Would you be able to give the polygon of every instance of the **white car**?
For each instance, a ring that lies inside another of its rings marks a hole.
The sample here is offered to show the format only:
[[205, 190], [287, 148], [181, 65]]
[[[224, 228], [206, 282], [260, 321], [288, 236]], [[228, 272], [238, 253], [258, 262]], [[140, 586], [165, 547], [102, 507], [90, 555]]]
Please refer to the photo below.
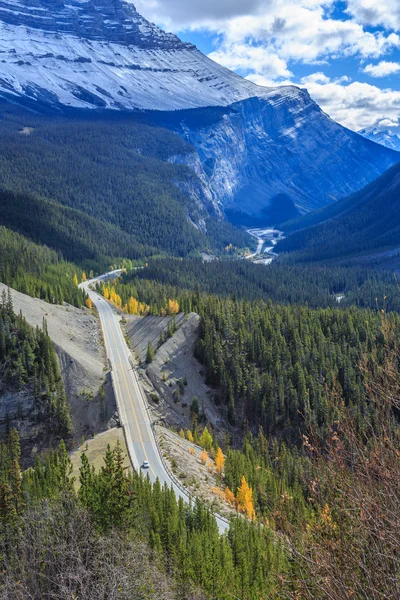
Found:
[[142, 466], [142, 468], [147, 469], [149, 468], [149, 462], [146, 460], [144, 460]]

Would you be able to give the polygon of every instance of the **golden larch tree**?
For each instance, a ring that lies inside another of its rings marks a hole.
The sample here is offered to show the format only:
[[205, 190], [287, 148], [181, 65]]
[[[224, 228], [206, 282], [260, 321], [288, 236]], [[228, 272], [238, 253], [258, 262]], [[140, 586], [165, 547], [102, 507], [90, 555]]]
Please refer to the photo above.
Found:
[[235, 506], [236, 502], [235, 496], [228, 486], [225, 489], [225, 498], [228, 503], [233, 506]]
[[89, 297], [87, 298], [85, 303], [88, 309], [91, 310], [93, 309], [93, 305], [91, 300]]
[[241, 480], [241, 484], [238, 489], [236, 499], [238, 506], [239, 510], [245, 514], [250, 519], [254, 519], [254, 510], [253, 495], [252, 488], [250, 488], [244, 476], [243, 476]]
[[225, 458], [222, 451], [220, 447], [218, 447], [215, 459], [216, 468], [217, 474], [221, 475], [223, 470], [225, 459]]
[[76, 274], [75, 272], [73, 280], [75, 285], [78, 286], [79, 283], [78, 278]]
[[166, 309], [168, 314], [178, 314], [179, 312], [179, 304], [176, 300], [170, 299], [169, 298], [168, 303]]
[[128, 310], [129, 314], [133, 315], [137, 315], [139, 314], [138, 307], [139, 309], [139, 304], [137, 300], [133, 297], [132, 296], [129, 298], [128, 305]]

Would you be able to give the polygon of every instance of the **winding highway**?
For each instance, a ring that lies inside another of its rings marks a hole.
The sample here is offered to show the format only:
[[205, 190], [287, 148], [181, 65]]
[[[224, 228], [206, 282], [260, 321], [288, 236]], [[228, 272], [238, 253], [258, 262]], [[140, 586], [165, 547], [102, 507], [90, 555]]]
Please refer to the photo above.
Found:
[[[146, 405], [146, 401], [138, 379], [136, 370], [133, 366], [130, 352], [123, 335], [120, 325], [120, 317], [110, 303], [97, 293], [91, 289], [91, 285], [108, 278], [119, 275], [120, 271], [113, 271], [102, 276], [82, 283], [80, 287], [84, 289], [96, 307], [101, 321], [107, 355], [111, 368], [112, 381], [121, 423], [124, 429], [127, 446], [132, 464], [137, 471], [141, 469], [147, 474], [153, 482], [158, 478], [162, 485], [165, 483], [173, 488], [177, 497], [182, 497], [185, 502], [190, 502], [190, 496], [172, 475], [166, 469], [158, 447], [152, 423], [151, 417]], [[222, 533], [230, 527], [228, 521], [215, 514], [219, 529]], [[149, 465], [145, 470], [142, 464], [147, 461]]]

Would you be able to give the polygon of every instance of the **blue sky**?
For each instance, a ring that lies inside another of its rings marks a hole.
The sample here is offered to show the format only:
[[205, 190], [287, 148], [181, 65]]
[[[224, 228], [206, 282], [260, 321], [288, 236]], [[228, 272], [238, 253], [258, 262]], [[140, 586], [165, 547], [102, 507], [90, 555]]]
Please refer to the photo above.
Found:
[[291, 83], [308, 89], [311, 95], [332, 118], [355, 130], [370, 126], [387, 127], [400, 133], [400, 0], [135, 0], [136, 8], [147, 18], [168, 30], [177, 33], [184, 41], [190, 41], [211, 58], [255, 82], [261, 85], [273, 86]]

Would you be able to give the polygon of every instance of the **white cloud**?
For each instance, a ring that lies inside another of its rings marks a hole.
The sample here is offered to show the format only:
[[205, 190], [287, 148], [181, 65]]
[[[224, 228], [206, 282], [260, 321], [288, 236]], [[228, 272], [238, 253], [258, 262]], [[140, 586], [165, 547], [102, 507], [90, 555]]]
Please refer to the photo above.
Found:
[[271, 53], [265, 48], [261, 46], [253, 46], [242, 43], [238, 43], [230, 46], [225, 46], [214, 52], [209, 55], [211, 59], [223, 65], [232, 70], [253, 71], [257, 74], [263, 77], [268, 77], [272, 79], [285, 78], [294, 76], [288, 69], [286, 61], [280, 58], [277, 54]]
[[304, 77], [303, 77], [301, 81], [303, 85], [308, 86], [306, 85], [321, 84], [326, 84], [330, 82], [330, 78], [326, 76], [323, 72], [317, 72]]
[[400, 91], [389, 89], [391, 88], [382, 89], [366, 83], [354, 82], [349, 83], [343, 82], [343, 78], [323, 83], [317, 81], [313, 82], [308, 78], [302, 85], [307, 88], [311, 96], [331, 118], [354, 130], [358, 130], [370, 126], [373, 122], [387, 120], [396, 122], [400, 114]]
[[237, 55], [234, 44], [263, 45], [270, 53], [276, 53], [282, 59], [309, 62], [317, 61], [323, 58], [340, 54], [350, 55], [358, 54], [364, 57], [378, 57], [395, 47], [400, 47], [400, 37], [393, 33], [388, 35], [381, 31], [372, 33], [364, 30], [361, 24], [352, 19], [340, 19], [331, 17], [328, 9], [335, 4], [333, 0], [218, 0], [160, 0], [136, 0], [136, 6], [144, 16], [164, 25], [175, 31], [202, 29], [219, 35], [222, 55], [226, 58], [230, 52]]
[[364, 68], [364, 72], [374, 77], [383, 77], [400, 72], [400, 63], [384, 61], [382, 61], [375, 65], [369, 64]]
[[364, 25], [375, 26], [380, 26], [397, 31], [400, 31], [400, 4], [399, 0], [347, 0], [347, 10], [358, 22]]
[[[144, 16], [178, 33], [184, 30], [202, 30], [215, 35], [215, 50], [209, 57], [229, 68], [247, 74], [247, 79], [268, 87], [293, 83], [296, 63], [316, 64], [321, 65], [337, 58], [352, 58], [362, 64], [368, 59], [370, 63], [363, 70], [371, 76], [384, 76], [398, 71], [393, 65], [397, 64], [383, 59], [394, 49], [400, 49], [400, 0], [355, 0], [347, 0], [347, 9], [349, 18], [339, 17], [333, 11], [336, 0], [218, 0], [136, 0], [135, 5]], [[319, 70], [300, 81], [301, 85], [308, 88], [312, 96], [331, 117], [353, 129], [359, 129], [370, 125], [377, 120], [396, 119], [400, 114], [400, 91], [384, 89], [344, 77], [332, 80]], [[381, 26], [381, 30], [367, 31], [365, 26]], [[381, 59], [377, 65], [371, 64], [371, 59]]]

